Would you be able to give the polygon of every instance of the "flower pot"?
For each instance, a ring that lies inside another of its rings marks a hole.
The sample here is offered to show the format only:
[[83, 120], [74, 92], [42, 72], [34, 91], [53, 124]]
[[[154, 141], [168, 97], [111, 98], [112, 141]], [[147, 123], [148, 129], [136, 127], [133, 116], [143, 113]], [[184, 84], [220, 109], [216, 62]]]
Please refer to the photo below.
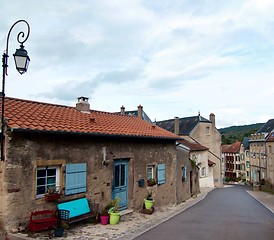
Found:
[[120, 217], [120, 213], [118, 212], [119, 213], [115, 212], [110, 212], [112, 213], [108, 213], [110, 214], [110, 218], [109, 221], [111, 225], [113, 225], [118, 224]]
[[101, 224], [103, 225], [107, 225], [109, 221], [110, 216], [108, 215], [100, 215]]
[[151, 209], [152, 208], [154, 204], [154, 200], [150, 200], [144, 199], [145, 207], [147, 209]]
[[45, 194], [44, 196], [44, 200], [50, 202], [51, 201], [55, 201], [59, 199], [60, 199], [61, 195], [58, 193], [53, 193], [51, 194]]

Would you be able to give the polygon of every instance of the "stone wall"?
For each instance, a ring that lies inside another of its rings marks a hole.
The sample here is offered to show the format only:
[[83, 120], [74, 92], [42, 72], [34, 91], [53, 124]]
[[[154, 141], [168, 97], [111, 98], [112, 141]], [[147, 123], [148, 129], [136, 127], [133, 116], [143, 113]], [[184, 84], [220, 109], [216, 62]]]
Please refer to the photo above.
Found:
[[[177, 177], [177, 203], [180, 203], [185, 201], [191, 197], [191, 196], [196, 195], [200, 192], [199, 177], [199, 173], [197, 168], [192, 166], [192, 164], [190, 160], [189, 159], [189, 150], [187, 150], [181, 147], [177, 147], [177, 172], [178, 170]], [[182, 169], [183, 165], [187, 167], [187, 179], [185, 180], [182, 179]]]
[[[6, 208], [2, 218], [7, 229], [16, 231], [19, 227], [27, 225], [30, 214], [32, 210], [50, 209], [56, 207], [56, 203], [49, 203], [35, 197], [35, 186], [36, 170], [37, 164], [44, 161], [63, 165], [70, 163], [87, 163], [87, 191], [84, 195], [91, 200], [100, 203], [100, 207], [103, 208], [111, 200], [114, 159], [128, 159], [129, 163], [128, 176], [128, 192], [129, 208], [140, 210], [143, 204], [143, 200], [147, 193], [146, 187], [142, 188], [138, 186], [138, 179], [142, 178], [146, 179], [147, 173], [147, 164], [156, 163], [166, 163], [166, 183], [155, 187], [153, 192], [156, 207], [168, 204], [175, 204], [176, 200], [176, 151], [174, 142], [155, 140], [147, 141], [130, 138], [122, 140], [121, 138], [83, 137], [85, 136], [46, 134], [48, 135], [20, 133], [9, 133], [6, 138], [7, 139], [6, 150], [6, 160], [4, 164], [5, 169], [3, 178], [5, 183], [4, 195]], [[110, 161], [108, 166], [103, 165], [103, 148], [106, 152], [106, 158]], [[72, 196], [64, 196], [62, 200], [73, 197], [73, 198], [84, 194], [77, 194]]]

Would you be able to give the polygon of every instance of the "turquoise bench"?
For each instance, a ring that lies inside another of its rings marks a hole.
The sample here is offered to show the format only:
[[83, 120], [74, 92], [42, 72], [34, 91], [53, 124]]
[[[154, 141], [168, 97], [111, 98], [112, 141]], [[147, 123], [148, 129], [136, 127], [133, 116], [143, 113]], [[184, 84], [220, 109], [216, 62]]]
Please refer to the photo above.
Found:
[[69, 225], [76, 222], [89, 219], [92, 218], [98, 218], [98, 216], [99, 204], [95, 203], [90, 203], [87, 198], [83, 197], [81, 198], [69, 200], [65, 202], [59, 203], [57, 206], [58, 212], [58, 216], [59, 220], [63, 220]]

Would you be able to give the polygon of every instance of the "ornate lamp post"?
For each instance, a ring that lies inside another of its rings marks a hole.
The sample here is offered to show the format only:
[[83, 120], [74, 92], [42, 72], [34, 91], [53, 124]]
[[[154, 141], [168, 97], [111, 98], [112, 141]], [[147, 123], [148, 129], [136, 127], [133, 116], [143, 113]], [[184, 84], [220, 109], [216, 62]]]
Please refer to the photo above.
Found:
[[16, 68], [20, 74], [26, 73], [30, 59], [28, 55], [26, 50], [24, 48], [23, 43], [27, 40], [29, 36], [30, 30], [29, 24], [24, 20], [19, 20], [13, 24], [8, 33], [6, 45], [6, 49], [3, 54], [2, 59], [3, 74], [2, 83], [2, 87], [1, 98], [2, 102], [1, 111], [1, 131], [0, 135], [1, 145], [1, 161], [4, 161], [5, 158], [4, 153], [4, 143], [5, 137], [4, 133], [5, 127], [4, 112], [5, 108], [5, 77], [7, 76], [8, 60], [8, 52], [9, 40], [10, 34], [15, 25], [19, 23], [23, 23], [27, 25], [27, 34], [26, 34], [22, 31], [19, 32], [17, 36], [17, 40], [20, 44], [20, 48], [16, 50], [17, 51], [13, 54], [15, 62]]

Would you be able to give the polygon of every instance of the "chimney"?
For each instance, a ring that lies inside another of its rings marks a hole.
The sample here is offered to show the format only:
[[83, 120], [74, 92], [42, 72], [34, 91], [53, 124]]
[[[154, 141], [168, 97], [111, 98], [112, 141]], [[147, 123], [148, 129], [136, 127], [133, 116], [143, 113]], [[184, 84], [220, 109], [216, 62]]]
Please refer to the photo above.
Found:
[[78, 102], [76, 104], [76, 109], [79, 111], [83, 112], [90, 113], [90, 105], [88, 101], [89, 98], [81, 96], [81, 97], [78, 98]]
[[142, 120], [143, 112], [143, 108], [140, 104], [138, 107], [138, 118], [141, 118]]
[[120, 109], [120, 113], [123, 115], [125, 115], [125, 107], [122, 105]]
[[215, 128], [215, 116], [212, 112], [209, 117], [211, 122], [212, 122], [212, 124]]
[[176, 117], [174, 119], [174, 134], [179, 135], [179, 119], [180, 118]]

